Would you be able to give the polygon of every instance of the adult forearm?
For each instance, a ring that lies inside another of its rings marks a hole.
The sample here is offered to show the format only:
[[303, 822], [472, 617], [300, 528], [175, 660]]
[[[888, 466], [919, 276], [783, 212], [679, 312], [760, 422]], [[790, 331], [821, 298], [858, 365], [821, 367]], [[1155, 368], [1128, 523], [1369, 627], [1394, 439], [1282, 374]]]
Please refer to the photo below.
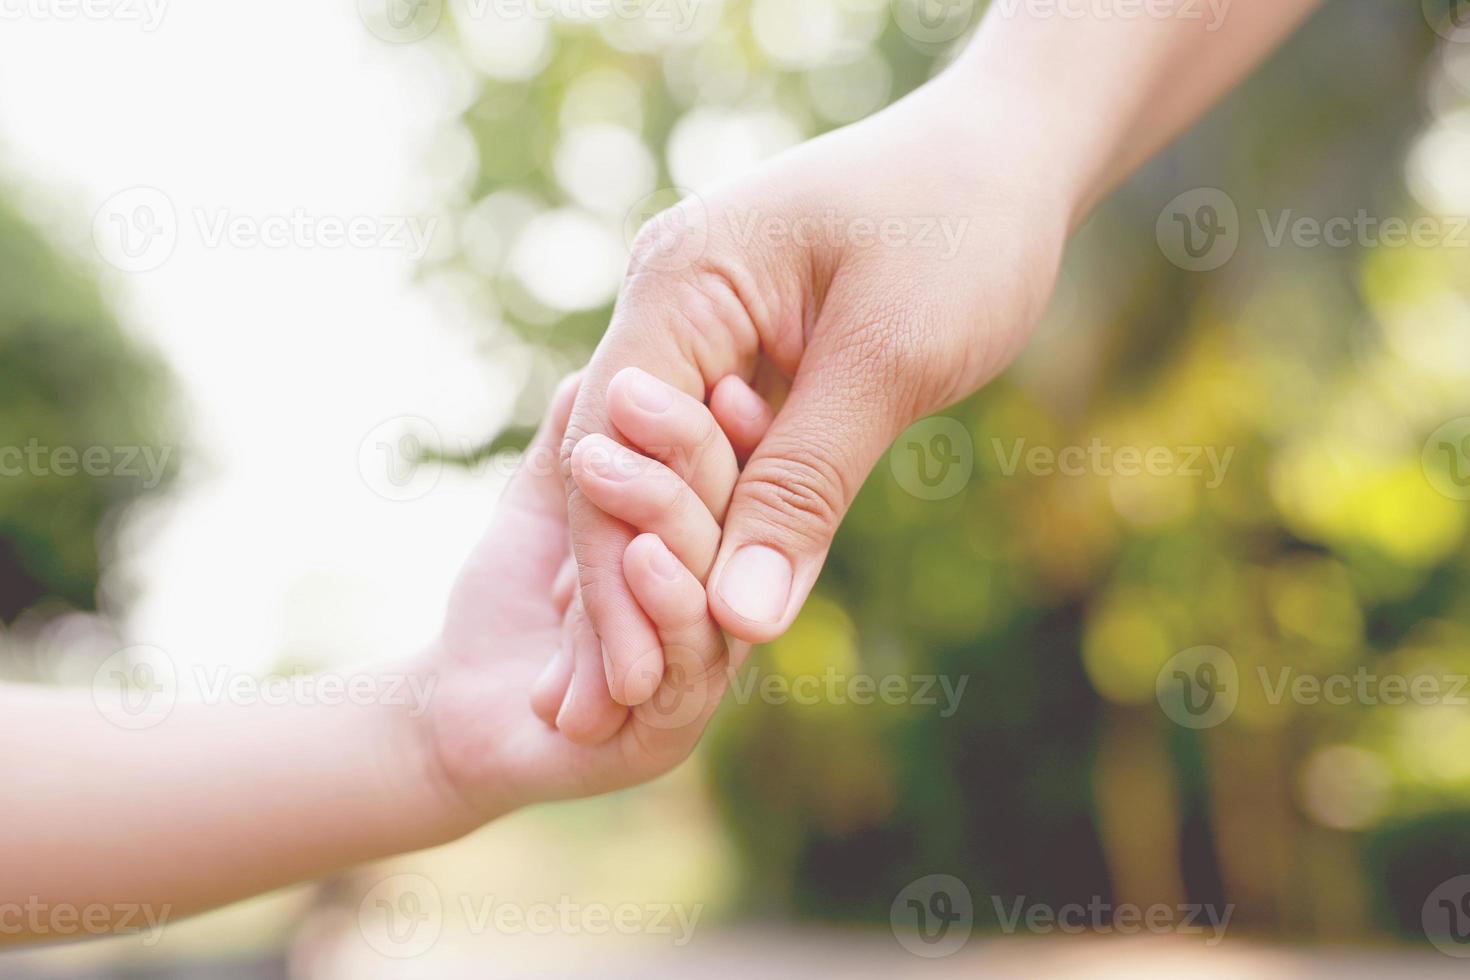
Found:
[[1044, 4], [1019, 0], [995, 0], [973, 42], [957, 61], [947, 82], [981, 87], [1019, 108], [1027, 131], [1016, 136], [1032, 144], [1070, 199], [1074, 227], [1117, 185], [1179, 135], [1235, 85], [1316, 8], [1322, 0], [1054, 0]]

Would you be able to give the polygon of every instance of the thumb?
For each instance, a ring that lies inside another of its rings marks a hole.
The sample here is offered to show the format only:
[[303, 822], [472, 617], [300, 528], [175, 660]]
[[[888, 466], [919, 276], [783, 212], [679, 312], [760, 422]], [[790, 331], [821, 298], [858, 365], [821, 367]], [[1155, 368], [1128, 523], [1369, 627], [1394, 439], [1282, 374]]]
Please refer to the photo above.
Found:
[[904, 379], [896, 377], [901, 360], [873, 350], [871, 342], [825, 338], [820, 330], [803, 356], [788, 399], [750, 459], [736, 487], [725, 525], [721, 550], [709, 582], [710, 611], [726, 631], [741, 640], [760, 644], [777, 638], [790, 626], [814, 585], [838, 527], [865, 478], [893, 440], [911, 422], [912, 400], [903, 396]]

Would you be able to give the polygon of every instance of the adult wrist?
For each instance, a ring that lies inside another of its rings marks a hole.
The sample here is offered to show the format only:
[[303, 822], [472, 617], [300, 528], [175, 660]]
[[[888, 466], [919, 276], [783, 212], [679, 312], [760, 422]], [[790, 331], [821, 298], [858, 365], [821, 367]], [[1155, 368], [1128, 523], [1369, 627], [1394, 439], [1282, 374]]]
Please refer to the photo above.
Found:
[[923, 97], [945, 101], [958, 128], [977, 137], [985, 166], [992, 166], [999, 155], [1023, 191], [1031, 193], [1036, 205], [1058, 214], [1067, 234], [1076, 229], [1117, 181], [1110, 164], [1116, 155], [1118, 134], [1131, 128], [1119, 106], [1102, 101], [1088, 104], [1083, 93], [1040, 53], [1036, 38], [1013, 38], [1014, 26], [986, 24], [963, 53], [926, 87]]

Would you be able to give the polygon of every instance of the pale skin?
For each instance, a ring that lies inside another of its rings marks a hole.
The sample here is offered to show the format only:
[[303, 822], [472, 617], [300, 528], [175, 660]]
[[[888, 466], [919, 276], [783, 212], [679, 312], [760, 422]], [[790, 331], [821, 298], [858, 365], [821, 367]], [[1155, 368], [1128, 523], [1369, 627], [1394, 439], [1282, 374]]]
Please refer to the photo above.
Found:
[[[855, 491], [894, 437], [915, 420], [974, 391], [1011, 362], [1047, 302], [1065, 240], [1103, 196], [1215, 102], [1318, 5], [1319, 0], [1236, 0], [1218, 30], [1185, 18], [1036, 17], [1022, 3], [1007, 17], [995, 4], [975, 40], [949, 71], [873, 118], [806, 144], [663, 218], [640, 244], [609, 330], [578, 389], [562, 391], [528, 458], [532, 461], [515, 480], [456, 586], [439, 640], [405, 669], [437, 681], [429, 710], [413, 718], [404, 707], [183, 707], [141, 733], [110, 726], [85, 694], [0, 687], [0, 728], [10, 761], [0, 787], [0, 897], [51, 904], [167, 907], [169, 919], [385, 855], [448, 841], [519, 806], [627, 787], [667, 771], [688, 755], [722, 694], [728, 666], [787, 629], [806, 598]], [[792, 227], [949, 216], [969, 229], [948, 257], [902, 239], [858, 245], [848, 236], [737, 244], [731, 230], [753, 215]], [[636, 389], [660, 379], [672, 387], [666, 408], [649, 412]], [[1, 922], [0, 943], [57, 937]], [[787, 396], [775, 418], [746, 382]], [[617, 445], [637, 447], [643, 455], [619, 458]]]
[[[686, 460], [699, 478], [687, 484], [652, 459], [631, 453], [616, 461], [623, 476], [608, 498], [616, 513], [647, 514], [657, 532], [637, 535], [624, 555], [624, 569], [673, 664], [669, 695], [631, 711], [608, 699], [599, 657], [577, 668], [585, 677], [567, 704], [578, 709], [557, 719], [570, 681], [568, 633], [587, 627], [574, 593], [564, 493], [556, 458], [576, 386], [564, 384], [487, 532], [458, 576], [439, 637], [422, 656], [383, 671], [384, 678], [411, 675], [426, 699], [393, 698], [394, 703], [182, 704], [153, 726], [136, 730], [116, 725], [87, 692], [0, 685], [0, 724], [9, 761], [0, 788], [0, 944], [91, 935], [102, 928], [137, 929], [376, 858], [447, 842], [517, 807], [543, 801], [594, 795], [644, 782], [672, 769], [689, 754], [723, 694], [731, 655], [742, 660], [749, 646], [727, 650], [724, 638], [707, 620], [703, 584], [674, 554], [713, 553], [719, 530], [694, 487], [715, 500], [728, 500], [736, 474], [736, 447], [758, 442], [770, 413], [744, 383], [732, 378], [715, 403], [746, 408], [723, 427], [708, 408], [647, 378], [649, 388], [669, 391], [670, 407], [652, 415], [633, 403], [634, 384], [618, 384], [612, 404], [615, 415], [638, 419], [650, 450]], [[85, 932], [49, 914], [57, 908], [104, 917]]]
[[[1234, 0], [1219, 22], [1209, 16], [1103, 16], [1112, 5], [1070, 4], [1064, 17], [1045, 5], [993, 3], [973, 42], [949, 69], [905, 99], [866, 120], [811, 141], [660, 216], [639, 243], [610, 326], [589, 367], [565, 445], [573, 542], [585, 604], [602, 649], [613, 698], [633, 706], [652, 696], [659, 678], [654, 632], [621, 579], [619, 558], [631, 535], [582, 495], [571, 464], [580, 439], [615, 432], [605, 401], [608, 380], [635, 365], [697, 397], [728, 374], [789, 391], [775, 422], [739, 479], [708, 585], [710, 614], [728, 633], [748, 642], [767, 642], [789, 629], [818, 576], [834, 535], [858, 489], [888, 446], [909, 425], [975, 391], [1012, 362], [1049, 300], [1065, 242], [1101, 198], [1213, 104], [1318, 5], [1318, 0]], [[940, 249], [915, 231], [933, 218], [965, 231], [954, 248]], [[885, 238], [873, 235], [874, 226], [897, 229]], [[743, 236], [751, 226], [778, 234]]]

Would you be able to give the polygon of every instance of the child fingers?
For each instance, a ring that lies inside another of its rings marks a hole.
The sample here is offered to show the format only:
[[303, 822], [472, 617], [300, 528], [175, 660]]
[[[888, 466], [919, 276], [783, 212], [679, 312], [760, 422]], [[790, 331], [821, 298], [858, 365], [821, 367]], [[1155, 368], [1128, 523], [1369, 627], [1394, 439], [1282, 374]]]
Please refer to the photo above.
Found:
[[702, 580], [708, 575], [719, 548], [721, 529], [704, 503], [685, 481], [664, 465], [641, 456], [600, 434], [584, 437], [572, 454], [572, 473], [581, 492], [601, 510], [641, 531], [657, 534], [684, 565]]
[[574, 662], [570, 638], [566, 635], [570, 617], [564, 621], [562, 642], [558, 643], [551, 659], [533, 685], [530, 692], [530, 702], [534, 713], [546, 724], [554, 726], [566, 697], [572, 678]]
[[614, 377], [607, 390], [608, 416], [621, 434], [642, 453], [660, 461], [691, 486], [717, 522], [723, 520], [739, 472], [734, 451], [709, 410], [701, 401], [637, 368], [625, 368]]
[[661, 635], [681, 639], [694, 628], [709, 625], [706, 590], [703, 585], [665, 544], [657, 533], [643, 533], [632, 541], [624, 554], [624, 573], [631, 592]]
[[710, 395], [709, 410], [728, 439], [738, 459], [742, 462], [749, 457], [768, 431], [774, 419], [774, 413], [767, 401], [739, 376], [728, 375], [716, 384]]
[[723, 634], [708, 612], [706, 590], [655, 534], [642, 534], [630, 544], [624, 555], [624, 571], [630, 590], [657, 629], [664, 648], [665, 670], [661, 685], [650, 700], [632, 710], [639, 722], [663, 732], [685, 730], [707, 718], [724, 692], [725, 644]]
[[573, 598], [563, 636], [563, 645], [571, 650], [572, 668], [569, 688], [555, 720], [556, 727], [572, 742], [585, 746], [599, 745], [611, 738], [622, 726], [627, 717], [628, 709], [612, 700], [608, 687], [601, 648], [579, 597]]
[[569, 556], [561, 567], [553, 583], [551, 594], [554, 609], [559, 616], [565, 616], [577, 585], [577, 570], [574, 557]]

